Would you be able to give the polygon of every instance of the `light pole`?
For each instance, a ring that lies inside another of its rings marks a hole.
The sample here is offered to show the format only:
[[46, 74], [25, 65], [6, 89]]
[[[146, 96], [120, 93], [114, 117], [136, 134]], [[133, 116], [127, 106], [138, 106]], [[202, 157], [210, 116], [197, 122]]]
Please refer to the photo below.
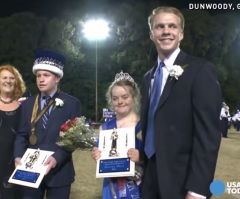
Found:
[[109, 28], [108, 24], [105, 20], [99, 19], [92, 19], [94, 20], [90, 20], [83, 24], [83, 32], [86, 38], [90, 40], [94, 40], [95, 42], [96, 56], [95, 59], [95, 117], [96, 123], [98, 120], [98, 41], [101, 40], [105, 39], [108, 36], [109, 32]]

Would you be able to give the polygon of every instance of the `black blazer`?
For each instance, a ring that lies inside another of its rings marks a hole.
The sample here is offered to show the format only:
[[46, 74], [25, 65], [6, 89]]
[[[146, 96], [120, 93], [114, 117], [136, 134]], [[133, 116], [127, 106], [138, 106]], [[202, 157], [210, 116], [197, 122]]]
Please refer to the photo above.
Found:
[[[154, 118], [156, 155], [157, 173], [160, 191], [162, 199], [183, 199], [188, 190], [210, 197], [209, 186], [213, 179], [214, 175], [221, 137], [220, 124], [219, 119], [221, 107], [221, 92], [214, 65], [208, 61], [188, 55], [181, 50], [175, 61], [175, 65], [186, 66], [183, 73], [178, 80], [174, 78], [169, 77], [162, 93]], [[141, 113], [141, 117], [143, 137], [143, 142], [145, 139], [148, 117], [149, 95], [150, 82], [155, 70], [156, 66], [145, 74], [144, 78], [143, 97], [143, 101]]]
[[[27, 147], [28, 148], [40, 148], [41, 150], [45, 150], [54, 151], [53, 157], [57, 160], [57, 167], [51, 170], [45, 178], [48, 186], [53, 187], [68, 185], [74, 181], [74, 175], [75, 175], [72, 158], [72, 153], [65, 150], [57, 145], [56, 144], [57, 139], [59, 136], [60, 126], [69, 119], [71, 119], [80, 116], [81, 112], [80, 107], [80, 101], [77, 99], [65, 93], [61, 92], [55, 97], [63, 100], [64, 103], [62, 107], [57, 107], [53, 108], [50, 114], [48, 122], [45, 131], [42, 126], [42, 122], [41, 117], [36, 126], [36, 130], [35, 134], [37, 137], [38, 141], [36, 145], [31, 145], [28, 140], [28, 138], [31, 133], [31, 120], [32, 112], [36, 96], [32, 96], [23, 102], [22, 113], [20, 121], [20, 126], [16, 138], [15, 143], [14, 154], [15, 158], [18, 157], [22, 157]], [[39, 106], [38, 113], [40, 112], [41, 106], [39, 99]], [[52, 105], [54, 106], [55, 101]]]

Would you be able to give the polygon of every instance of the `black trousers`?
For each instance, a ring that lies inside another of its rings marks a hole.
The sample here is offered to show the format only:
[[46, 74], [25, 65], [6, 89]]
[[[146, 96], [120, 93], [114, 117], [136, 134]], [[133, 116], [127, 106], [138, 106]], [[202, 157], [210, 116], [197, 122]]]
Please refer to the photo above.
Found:
[[222, 118], [221, 123], [221, 127], [222, 135], [223, 137], [227, 137], [228, 129], [228, 118]]
[[71, 187], [71, 185], [69, 185], [61, 187], [47, 187], [45, 183], [41, 183], [38, 189], [34, 188], [26, 187], [23, 188], [23, 199], [43, 199], [46, 194], [46, 199], [69, 199]]
[[159, 189], [157, 175], [156, 162], [156, 158], [154, 154], [150, 159], [148, 159], [145, 171], [144, 177], [142, 182], [141, 191], [141, 199], [161, 199]]

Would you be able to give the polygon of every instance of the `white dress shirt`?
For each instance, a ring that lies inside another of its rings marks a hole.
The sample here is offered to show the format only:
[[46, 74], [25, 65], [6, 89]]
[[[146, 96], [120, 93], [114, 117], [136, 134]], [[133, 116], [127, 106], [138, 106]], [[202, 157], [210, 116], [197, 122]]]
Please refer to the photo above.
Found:
[[172, 66], [173, 66], [174, 63], [176, 58], [178, 55], [180, 51], [180, 48], [177, 48], [169, 57], [164, 59], [165, 60], [160, 60], [158, 56], [158, 66], [156, 70], [155, 71], [153, 79], [151, 81], [151, 89], [154, 81], [155, 74], [158, 69], [160, 62], [163, 61], [165, 65], [166, 66], [162, 67], [163, 75], [162, 84], [161, 91], [161, 95], [162, 93], [164, 88], [167, 81], [169, 75], [168, 68]]

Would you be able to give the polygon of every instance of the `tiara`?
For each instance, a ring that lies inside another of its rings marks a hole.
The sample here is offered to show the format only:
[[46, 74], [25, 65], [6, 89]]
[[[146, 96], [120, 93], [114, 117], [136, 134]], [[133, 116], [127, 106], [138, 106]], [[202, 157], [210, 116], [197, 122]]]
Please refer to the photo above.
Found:
[[132, 82], [134, 82], [134, 79], [127, 73], [123, 73], [121, 70], [121, 72], [116, 74], [115, 77], [115, 82], [121, 81], [122, 80], [126, 80]]

